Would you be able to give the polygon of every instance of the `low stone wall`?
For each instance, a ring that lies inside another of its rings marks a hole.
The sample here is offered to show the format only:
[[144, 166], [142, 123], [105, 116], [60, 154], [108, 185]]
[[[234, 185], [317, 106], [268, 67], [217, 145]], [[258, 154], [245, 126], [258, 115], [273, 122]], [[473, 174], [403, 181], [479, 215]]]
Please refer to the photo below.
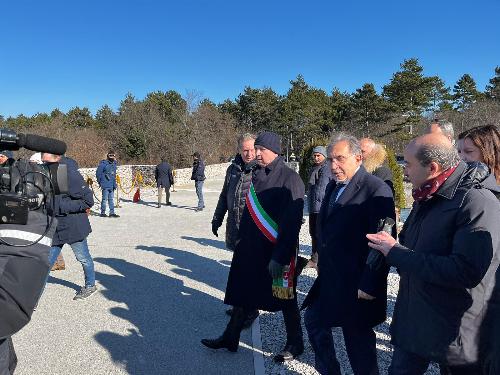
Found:
[[[139, 172], [140, 172], [143, 177], [144, 184], [149, 185], [155, 185], [155, 180], [154, 175], [155, 169], [155, 165], [121, 165], [117, 167], [117, 172], [124, 188], [130, 187], [134, 176]], [[220, 164], [207, 165], [205, 169], [205, 174], [208, 179], [224, 179], [226, 171], [230, 163], [222, 163]], [[192, 183], [191, 178], [192, 168], [174, 169], [175, 179], [175, 185], [177, 186], [190, 184]], [[94, 181], [96, 180], [96, 168], [80, 168], [80, 172], [85, 179], [90, 178]]]

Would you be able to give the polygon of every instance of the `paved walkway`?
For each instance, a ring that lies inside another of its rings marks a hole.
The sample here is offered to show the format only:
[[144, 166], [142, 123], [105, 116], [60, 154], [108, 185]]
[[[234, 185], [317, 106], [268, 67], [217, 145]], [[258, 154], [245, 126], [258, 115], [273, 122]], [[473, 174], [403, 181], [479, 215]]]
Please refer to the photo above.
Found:
[[[16, 375], [67, 375], [89, 374], [178, 375], [189, 374], [288, 375], [297, 374], [318, 375], [313, 367], [314, 355], [304, 332], [306, 351], [300, 358], [284, 365], [272, 362], [272, 356], [283, 347], [285, 336], [282, 314], [262, 313], [259, 323], [242, 333], [240, 348], [237, 354], [207, 349], [200, 344], [200, 338], [215, 337], [221, 334], [228, 320], [224, 312], [227, 307], [222, 303], [232, 253], [224, 250], [224, 227], [219, 232], [219, 238], [212, 236], [210, 223], [222, 183], [220, 180], [205, 182], [206, 211], [198, 213], [193, 210], [197, 202], [194, 186], [179, 187], [177, 192], [170, 194], [174, 207], [156, 208], [156, 193], [151, 190], [143, 192], [143, 203], [137, 204], [126, 200], [116, 212], [122, 216], [118, 219], [91, 217], [93, 232], [89, 237], [90, 248], [95, 262], [98, 293], [83, 301], [72, 301], [73, 296], [83, 282], [83, 273], [69, 246], [63, 249], [67, 270], [52, 272], [44, 294], [30, 324], [14, 337], [19, 363]], [[398, 275], [393, 271], [389, 278], [389, 305], [387, 321], [376, 328], [380, 373], [386, 373], [391, 357], [388, 330], [398, 286]], [[299, 280], [299, 301], [303, 300], [316, 276], [315, 270], [305, 270]], [[338, 329], [334, 333], [342, 371], [347, 375], [352, 374], [343, 345], [343, 340]], [[306, 258], [311, 253], [307, 222], [302, 228], [300, 236], [301, 252]], [[426, 374], [438, 374], [437, 368], [431, 368]]]
[[254, 352], [252, 348], [251, 329], [243, 332], [239, 353], [209, 350], [198, 342], [202, 337], [215, 337], [222, 333], [228, 319], [222, 302], [232, 253], [225, 250], [222, 229], [218, 239], [211, 234], [210, 223], [223, 180], [207, 182], [205, 195], [207, 209], [199, 213], [193, 211], [196, 201], [194, 187], [189, 186], [170, 195], [174, 207], [156, 208], [156, 195], [151, 191], [143, 193], [143, 205], [125, 201], [117, 211], [122, 217], [118, 219], [91, 217], [93, 232], [89, 237], [90, 248], [95, 262], [98, 293], [83, 301], [73, 301], [72, 297], [83, 282], [83, 273], [70, 248], [63, 249], [67, 270], [52, 272], [49, 283], [30, 324], [14, 337], [19, 363], [16, 375], [51, 374], [127, 374], [148, 375], [171, 374], [254, 374]]

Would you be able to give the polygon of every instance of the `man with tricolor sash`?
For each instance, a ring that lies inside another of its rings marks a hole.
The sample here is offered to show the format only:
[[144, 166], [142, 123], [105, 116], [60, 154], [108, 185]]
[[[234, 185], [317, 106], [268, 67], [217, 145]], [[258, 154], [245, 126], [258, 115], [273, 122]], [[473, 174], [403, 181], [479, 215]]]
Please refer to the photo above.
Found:
[[245, 319], [249, 311], [256, 309], [268, 311], [282, 311], [284, 318], [287, 335], [285, 349], [274, 357], [276, 361], [283, 361], [295, 358], [303, 352], [303, 340], [296, 294], [296, 264], [299, 232], [302, 222], [304, 198], [304, 185], [298, 174], [287, 166], [279, 155], [281, 151], [281, 141], [277, 134], [270, 132], [262, 132], [255, 141], [256, 155], [258, 166], [254, 173], [251, 186], [246, 199], [246, 207], [242, 216], [239, 231], [239, 238], [235, 249], [228, 280], [224, 303], [234, 306], [233, 313], [224, 333], [219, 338], [201, 340], [205, 346], [215, 349], [225, 348], [231, 351], [237, 351], [240, 334]]

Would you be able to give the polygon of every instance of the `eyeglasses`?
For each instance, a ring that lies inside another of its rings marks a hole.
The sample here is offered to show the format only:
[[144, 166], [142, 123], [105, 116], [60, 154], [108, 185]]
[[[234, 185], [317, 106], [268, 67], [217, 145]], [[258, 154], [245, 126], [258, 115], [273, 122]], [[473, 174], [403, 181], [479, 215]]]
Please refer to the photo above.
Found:
[[336, 162], [341, 164], [345, 162], [349, 157], [354, 156], [351, 154], [347, 155], [343, 155], [333, 156], [328, 157], [328, 161], [331, 162], [335, 161]]

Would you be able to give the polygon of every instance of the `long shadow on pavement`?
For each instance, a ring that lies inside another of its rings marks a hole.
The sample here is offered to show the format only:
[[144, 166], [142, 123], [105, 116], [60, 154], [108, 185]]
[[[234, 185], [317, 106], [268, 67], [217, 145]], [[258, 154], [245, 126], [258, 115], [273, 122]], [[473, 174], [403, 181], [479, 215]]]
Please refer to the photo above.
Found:
[[136, 202], [133, 201], [133, 200], [125, 198], [120, 198], [120, 201], [128, 203], [133, 203], [146, 206], [155, 208], [157, 207], [157, 203], [156, 202], [148, 201], [142, 199]]
[[[193, 280], [206, 284], [213, 288], [224, 291], [226, 287], [227, 277], [229, 269], [226, 261], [218, 261], [208, 258], [202, 257], [193, 253], [186, 251], [158, 246], [151, 246], [137, 245], [136, 250], [148, 251], [166, 257], [165, 262], [172, 266], [177, 267], [172, 270], [176, 274], [188, 277]], [[185, 239], [190, 239], [191, 237], [181, 236]], [[222, 305], [222, 301], [219, 301], [220, 305]], [[218, 242], [211, 240], [206, 240], [209, 241]]]
[[80, 290], [81, 286], [78, 285], [72, 282], [66, 280], [60, 279], [51, 275], [50, 275], [47, 281], [49, 283], [54, 284], [58, 284], [67, 287], [76, 291]]
[[[109, 311], [114, 315], [131, 323], [134, 327], [123, 333], [105, 331], [95, 334], [96, 341], [109, 351], [113, 361], [121, 363], [129, 374], [145, 375], [170, 374], [234, 374], [234, 368], [242, 368], [242, 374], [253, 374], [252, 352], [241, 347], [237, 355], [224, 351], [212, 351], [202, 346], [199, 341], [203, 337], [214, 337], [220, 334], [228, 320], [224, 315], [222, 302], [206, 293], [185, 286], [182, 281], [122, 259], [106, 258], [95, 258], [94, 260], [115, 270], [119, 275], [97, 273], [97, 278], [103, 287], [102, 294], [110, 300], [122, 303], [127, 307], [114, 307]], [[197, 278], [218, 289], [225, 280], [219, 273], [227, 273], [227, 268], [217, 262], [180, 250], [157, 247], [137, 246], [141, 250], [148, 250], [168, 257], [166, 262], [179, 268], [173, 271], [193, 278]]]
[[204, 238], [187, 236], [181, 236], [181, 239], [192, 241], [197, 243], [203, 246], [214, 247], [223, 250], [227, 250], [225, 244], [225, 242], [221, 240], [217, 240]]

